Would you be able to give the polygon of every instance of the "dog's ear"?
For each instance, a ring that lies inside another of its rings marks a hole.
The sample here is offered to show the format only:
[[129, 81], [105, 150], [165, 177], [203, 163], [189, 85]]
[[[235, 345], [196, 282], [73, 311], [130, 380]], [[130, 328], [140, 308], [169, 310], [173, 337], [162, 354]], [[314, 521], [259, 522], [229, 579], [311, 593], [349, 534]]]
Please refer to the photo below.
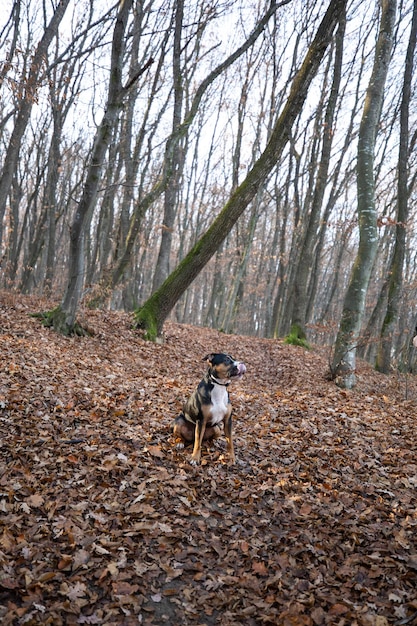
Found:
[[212, 358], [213, 360], [214, 354], [212, 353], [207, 355], [201, 360], [204, 361], [205, 361], [211, 364], [212, 362]]

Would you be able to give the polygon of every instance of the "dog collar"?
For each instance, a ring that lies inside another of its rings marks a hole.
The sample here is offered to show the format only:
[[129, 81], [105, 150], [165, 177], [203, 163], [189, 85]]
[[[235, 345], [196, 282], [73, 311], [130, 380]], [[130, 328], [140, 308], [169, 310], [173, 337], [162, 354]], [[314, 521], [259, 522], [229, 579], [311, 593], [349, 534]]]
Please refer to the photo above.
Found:
[[229, 386], [230, 382], [231, 381], [222, 382], [218, 379], [211, 375], [210, 378], [212, 381], [213, 382], [221, 386], [225, 386], [225, 387]]

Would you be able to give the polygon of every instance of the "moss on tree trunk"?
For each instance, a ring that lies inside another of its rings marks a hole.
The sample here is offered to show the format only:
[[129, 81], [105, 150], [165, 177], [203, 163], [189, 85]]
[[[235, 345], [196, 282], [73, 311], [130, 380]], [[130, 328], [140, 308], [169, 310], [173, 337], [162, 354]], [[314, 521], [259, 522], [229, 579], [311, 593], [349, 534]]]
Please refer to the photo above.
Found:
[[287, 101], [276, 122], [264, 151], [255, 163], [245, 179], [234, 192], [216, 219], [188, 254], [154, 294], [134, 314], [135, 326], [144, 330], [147, 338], [155, 340], [162, 330], [163, 323], [179, 299], [214, 254], [258, 191], [260, 185], [267, 179], [287, 144], [294, 121], [301, 112], [310, 85], [317, 72], [338, 21], [346, 6], [346, 0], [331, 0], [330, 4], [305, 57], [304, 62], [294, 78]]
[[285, 343], [292, 345], [295, 345], [303, 347], [310, 350], [310, 346], [307, 340], [303, 325], [295, 323], [293, 323], [289, 334], [285, 339]]
[[134, 327], [143, 330], [146, 339], [152, 341], [156, 341], [162, 330], [158, 321], [158, 307], [155, 299], [149, 299], [143, 306], [135, 311], [134, 316]]
[[70, 325], [67, 321], [67, 317], [60, 305], [54, 309], [47, 311], [33, 314], [33, 317], [40, 319], [43, 325], [48, 328], [52, 328], [57, 332], [65, 336], [88, 336], [91, 334], [87, 329], [82, 327], [77, 321]]

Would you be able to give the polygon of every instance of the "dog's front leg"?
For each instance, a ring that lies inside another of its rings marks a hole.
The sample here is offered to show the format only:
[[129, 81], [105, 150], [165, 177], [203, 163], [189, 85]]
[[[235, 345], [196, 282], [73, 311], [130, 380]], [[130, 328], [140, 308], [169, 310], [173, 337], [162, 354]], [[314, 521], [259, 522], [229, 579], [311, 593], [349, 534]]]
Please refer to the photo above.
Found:
[[202, 417], [204, 418], [196, 420], [195, 433], [194, 445], [193, 452], [191, 458], [190, 463], [194, 465], [198, 465], [200, 463], [202, 442], [204, 437], [204, 434], [206, 429], [207, 417]]
[[230, 406], [227, 414], [224, 419], [224, 427], [225, 435], [227, 443], [227, 448], [230, 458], [231, 463], [234, 464], [236, 459], [235, 457], [232, 428], [232, 410], [231, 406]]

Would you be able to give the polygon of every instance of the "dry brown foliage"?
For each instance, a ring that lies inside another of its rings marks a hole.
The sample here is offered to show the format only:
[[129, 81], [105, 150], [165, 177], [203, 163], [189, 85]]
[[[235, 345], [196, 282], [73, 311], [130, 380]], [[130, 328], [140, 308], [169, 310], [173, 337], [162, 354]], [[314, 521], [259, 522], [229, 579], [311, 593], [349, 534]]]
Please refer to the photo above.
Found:
[[[45, 328], [28, 315], [52, 305], [32, 298], [2, 294], [0, 348], [1, 369], [0, 392], [1, 463], [0, 508], [0, 622], [5, 625], [37, 624], [162, 625], [356, 625], [417, 624], [417, 468], [416, 421], [417, 387], [415, 379], [380, 375], [361, 364], [357, 389], [343, 392], [326, 379], [327, 355], [320, 350], [306, 351], [277, 341], [225, 335], [212, 330], [168, 323], [164, 345], [148, 344], [131, 327], [130, 315], [112, 312], [85, 312], [83, 320], [95, 334], [88, 338], [64, 338]], [[235, 442], [238, 464], [229, 467], [223, 439], [203, 451], [203, 464], [196, 468], [187, 463], [191, 450], [176, 451], [170, 433], [171, 422], [203, 373], [202, 357], [210, 351], [228, 351], [248, 365], [245, 378], [230, 389], [235, 417]]]

